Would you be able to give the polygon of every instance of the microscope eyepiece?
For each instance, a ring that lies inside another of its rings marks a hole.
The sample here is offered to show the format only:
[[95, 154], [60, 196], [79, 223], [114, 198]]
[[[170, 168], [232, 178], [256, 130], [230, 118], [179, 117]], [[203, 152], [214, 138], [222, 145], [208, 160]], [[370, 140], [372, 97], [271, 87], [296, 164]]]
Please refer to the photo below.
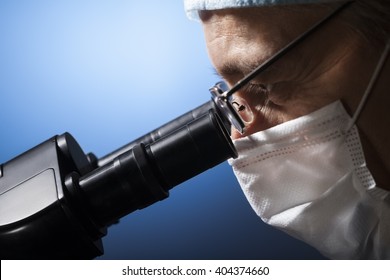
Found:
[[105, 226], [135, 210], [143, 208], [168, 196], [168, 191], [175, 186], [211, 168], [232, 157], [238, 156], [228, 133], [216, 114], [211, 111], [168, 135], [148, 145], [137, 144], [130, 150], [124, 153], [105, 165], [94, 170], [79, 179], [79, 186], [81, 191], [86, 199], [89, 211], [100, 226]]

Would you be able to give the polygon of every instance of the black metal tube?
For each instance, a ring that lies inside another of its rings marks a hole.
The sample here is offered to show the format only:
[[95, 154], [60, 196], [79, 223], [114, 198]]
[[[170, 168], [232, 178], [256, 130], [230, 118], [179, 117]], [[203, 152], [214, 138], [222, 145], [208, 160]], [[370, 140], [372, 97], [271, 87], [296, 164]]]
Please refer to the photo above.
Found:
[[160, 174], [161, 180], [164, 183], [165, 187], [169, 189], [202, 172], [232, 157], [238, 157], [231, 139], [217, 114], [210, 112], [185, 126], [173, 133], [145, 147], [150, 161], [156, 169], [156, 173]]
[[134, 146], [129, 150], [121, 154], [105, 165], [100, 167], [80, 178], [79, 185], [92, 219], [101, 226], [105, 226], [137, 209], [143, 208], [168, 196], [168, 191], [175, 186], [216, 165], [232, 157], [236, 158], [237, 154], [229, 134], [217, 114], [212, 111], [183, 126], [172, 133], [148, 145], [141, 143]]
[[102, 166], [110, 162], [120, 155], [132, 149], [136, 145], [142, 143], [146, 145], [156, 141], [161, 138], [170, 134], [185, 125], [205, 114], [209, 111], [212, 110], [219, 115], [222, 120], [225, 127], [229, 130], [230, 126], [230, 122], [221, 114], [215, 105], [214, 101], [209, 101], [167, 123], [145, 135], [144, 135], [99, 159], [97, 165]]

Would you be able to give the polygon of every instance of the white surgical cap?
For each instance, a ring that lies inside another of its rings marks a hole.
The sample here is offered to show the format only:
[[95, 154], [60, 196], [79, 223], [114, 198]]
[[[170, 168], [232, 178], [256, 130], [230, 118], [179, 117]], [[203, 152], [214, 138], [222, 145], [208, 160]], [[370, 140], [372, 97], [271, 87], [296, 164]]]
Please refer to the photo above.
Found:
[[235, 8], [257, 6], [284, 5], [289, 4], [304, 4], [313, 3], [334, 2], [341, 1], [339, 0], [184, 0], [184, 5], [186, 13], [189, 19], [199, 20], [198, 11], [203, 10], [213, 10], [229, 8]]

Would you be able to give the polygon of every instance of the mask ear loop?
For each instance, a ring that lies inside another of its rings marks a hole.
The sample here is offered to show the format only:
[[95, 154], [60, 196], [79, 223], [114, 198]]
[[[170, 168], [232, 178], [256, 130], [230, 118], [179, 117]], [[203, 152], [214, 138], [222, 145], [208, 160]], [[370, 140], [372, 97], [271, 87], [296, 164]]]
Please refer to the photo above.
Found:
[[349, 131], [356, 122], [371, 92], [383, 68], [389, 54], [390, 48], [390, 39], [389, 39], [381, 56], [378, 62], [374, 72], [367, 87], [359, 104], [352, 118], [349, 123], [346, 131]]

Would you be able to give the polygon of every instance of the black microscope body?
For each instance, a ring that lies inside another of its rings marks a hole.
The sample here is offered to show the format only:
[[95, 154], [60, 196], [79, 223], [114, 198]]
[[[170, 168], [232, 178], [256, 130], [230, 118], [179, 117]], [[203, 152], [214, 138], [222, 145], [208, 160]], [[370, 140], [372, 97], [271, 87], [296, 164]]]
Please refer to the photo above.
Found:
[[224, 161], [237, 155], [228, 133], [229, 123], [221, 117], [211, 100], [186, 114], [98, 160], [93, 154], [85, 154], [76, 141], [69, 133], [55, 136], [26, 152], [0, 166], [0, 259], [91, 259], [103, 254], [102, 238], [107, 234], [107, 228], [124, 216], [138, 209], [144, 208], [167, 197], [171, 188]]

